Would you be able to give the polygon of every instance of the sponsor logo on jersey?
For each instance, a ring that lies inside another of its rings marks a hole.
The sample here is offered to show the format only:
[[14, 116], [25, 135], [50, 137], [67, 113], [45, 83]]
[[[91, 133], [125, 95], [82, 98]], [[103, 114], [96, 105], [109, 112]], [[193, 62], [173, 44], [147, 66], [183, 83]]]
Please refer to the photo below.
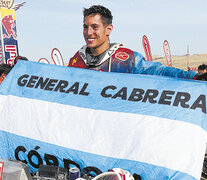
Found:
[[115, 54], [115, 58], [120, 59], [122, 61], [126, 61], [129, 57], [129, 55], [125, 52], [119, 52]]
[[74, 60], [73, 58], [72, 65], [76, 64], [77, 60], [77, 58], [75, 58]]

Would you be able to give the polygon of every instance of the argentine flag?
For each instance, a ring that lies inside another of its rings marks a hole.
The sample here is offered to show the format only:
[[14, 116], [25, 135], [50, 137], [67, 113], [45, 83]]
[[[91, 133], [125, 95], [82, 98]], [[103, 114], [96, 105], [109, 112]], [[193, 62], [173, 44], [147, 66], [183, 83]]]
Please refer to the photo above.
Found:
[[49, 164], [69, 168], [75, 165], [82, 170], [87, 167], [92, 166], [105, 172], [113, 168], [121, 168], [129, 171], [132, 175], [139, 174], [143, 180], [155, 180], [174, 179], [191, 180], [200, 179], [207, 139], [207, 125], [206, 106], [207, 84], [199, 81], [149, 75], [117, 73], [100, 72], [76, 68], [24, 61], [19, 61], [0, 86], [0, 158], [5, 159], [10, 157], [27, 163], [32, 170], [36, 172], [40, 164]]

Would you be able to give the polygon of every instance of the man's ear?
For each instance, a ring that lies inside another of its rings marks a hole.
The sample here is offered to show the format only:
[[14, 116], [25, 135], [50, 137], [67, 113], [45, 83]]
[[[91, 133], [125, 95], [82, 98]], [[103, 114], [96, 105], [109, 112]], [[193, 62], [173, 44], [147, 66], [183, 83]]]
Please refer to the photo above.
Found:
[[106, 34], [108, 37], [111, 33], [113, 29], [113, 25], [112, 24], [108, 24], [110, 25], [107, 25], [106, 30]]

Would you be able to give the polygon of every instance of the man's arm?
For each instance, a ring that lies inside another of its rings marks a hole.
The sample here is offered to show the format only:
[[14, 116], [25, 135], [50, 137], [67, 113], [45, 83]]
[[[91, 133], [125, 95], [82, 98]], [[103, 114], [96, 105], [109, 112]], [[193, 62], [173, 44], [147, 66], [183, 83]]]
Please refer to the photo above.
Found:
[[[196, 73], [194, 71], [190, 70], [191, 71], [186, 71], [176, 68], [165, 66], [158, 62], [156, 62], [145, 60], [143, 56], [139, 56], [141, 55], [138, 53], [139, 55], [138, 59], [136, 61], [136, 66], [134, 72], [136, 74], [142, 74], [155, 75], [166, 76], [179, 78], [192, 79], [196, 76]], [[135, 54], [136, 56], [136, 53]]]

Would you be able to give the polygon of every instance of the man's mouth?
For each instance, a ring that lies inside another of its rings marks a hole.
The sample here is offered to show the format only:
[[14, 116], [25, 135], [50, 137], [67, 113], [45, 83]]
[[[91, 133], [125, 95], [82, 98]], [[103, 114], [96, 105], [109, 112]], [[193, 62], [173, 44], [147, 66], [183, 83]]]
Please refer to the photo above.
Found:
[[91, 43], [96, 39], [94, 38], [87, 38], [87, 42], [90, 43]]

